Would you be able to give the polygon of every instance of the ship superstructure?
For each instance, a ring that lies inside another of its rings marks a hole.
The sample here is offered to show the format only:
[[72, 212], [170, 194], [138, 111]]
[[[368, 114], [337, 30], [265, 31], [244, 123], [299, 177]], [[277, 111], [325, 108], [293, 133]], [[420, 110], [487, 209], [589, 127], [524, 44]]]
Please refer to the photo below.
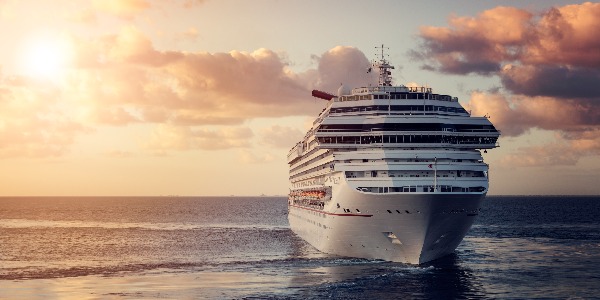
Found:
[[327, 104], [303, 139], [292, 148], [288, 154], [290, 189], [288, 204], [290, 225], [293, 231], [320, 251], [344, 256], [379, 259], [416, 264], [433, 260], [453, 252], [462, 240], [479, 213], [482, 201], [488, 190], [488, 165], [484, 162], [480, 151], [495, 148], [500, 134], [486, 117], [474, 117], [461, 106], [456, 97], [434, 93], [430, 87], [392, 85], [391, 65], [385, 58], [382, 45], [381, 58], [371, 66], [379, 73], [379, 85], [355, 88], [348, 92], [342, 85], [336, 95], [314, 90], [312, 95], [327, 100]]

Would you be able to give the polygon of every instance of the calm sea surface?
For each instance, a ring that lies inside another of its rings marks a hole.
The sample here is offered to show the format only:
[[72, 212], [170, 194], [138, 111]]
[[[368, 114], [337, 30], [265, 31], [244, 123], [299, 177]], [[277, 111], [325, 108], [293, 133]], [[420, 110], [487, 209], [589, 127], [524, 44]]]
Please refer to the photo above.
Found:
[[52, 197], [0, 198], [0, 299], [125, 299], [161, 298], [172, 299], [390, 299], [600, 299], [600, 197], [487, 197], [479, 218], [455, 254], [423, 266], [333, 256], [319, 253], [292, 233], [287, 222], [286, 198], [277, 197], [82, 197]]

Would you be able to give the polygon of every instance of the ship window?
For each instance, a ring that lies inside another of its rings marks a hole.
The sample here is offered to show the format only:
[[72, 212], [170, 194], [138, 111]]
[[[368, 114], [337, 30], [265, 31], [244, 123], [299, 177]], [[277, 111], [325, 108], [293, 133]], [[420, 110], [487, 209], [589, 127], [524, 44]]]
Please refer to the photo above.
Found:
[[391, 214], [393, 212], [391, 210], [387, 210], [387, 212]]
[[402, 213], [398, 210], [395, 211], [400, 214]]
[[358, 209], [355, 210], [359, 213], [360, 213], [360, 210]]

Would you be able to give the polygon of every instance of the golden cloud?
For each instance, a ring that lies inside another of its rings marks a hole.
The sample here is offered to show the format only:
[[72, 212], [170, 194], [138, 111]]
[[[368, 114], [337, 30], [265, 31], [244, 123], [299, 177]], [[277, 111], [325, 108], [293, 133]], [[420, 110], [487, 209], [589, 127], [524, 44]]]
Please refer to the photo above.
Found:
[[[5, 139], [16, 139], [18, 143], [10, 143], [15, 150], [3, 149], [7, 152], [19, 154], [18, 147], [30, 147], [32, 153], [44, 152], [35, 148], [46, 149], [49, 155], [59, 155], [65, 152], [79, 134], [85, 133], [98, 126], [125, 126], [129, 124], [159, 124], [148, 147], [156, 149], [223, 149], [249, 146], [248, 139], [230, 137], [230, 129], [252, 118], [315, 115], [322, 109], [322, 105], [311, 105], [310, 89], [317, 88], [335, 92], [341, 83], [366, 85], [373, 80], [372, 74], [365, 73], [369, 62], [361, 51], [352, 47], [336, 47], [314, 58], [318, 64], [317, 68], [299, 72], [292, 71], [284, 57], [269, 49], [258, 49], [252, 52], [232, 51], [225, 53], [157, 51], [147, 36], [135, 27], [126, 25], [118, 33], [85, 39], [73, 35], [68, 39], [74, 54], [62, 77], [40, 84], [26, 78], [9, 79], [5, 77], [0, 84], [0, 114], [3, 118], [0, 129]], [[275, 135], [295, 132], [280, 128], [264, 134]], [[227, 126], [221, 131], [206, 131], [205, 126]], [[13, 132], [31, 132], [24, 137], [13, 136]], [[142, 8], [142, 2], [127, 3]]]
[[31, 157], [48, 157], [59, 156], [67, 153], [69, 148], [74, 142], [74, 137], [78, 134], [90, 132], [91, 128], [83, 125], [70, 115], [65, 103], [59, 100], [60, 92], [44, 84], [21, 78], [5, 78], [0, 80], [0, 158], [20, 156]]
[[276, 125], [270, 127], [262, 129], [260, 133], [262, 143], [273, 147], [291, 149], [304, 135], [306, 133], [296, 128], [284, 126]]
[[280, 158], [278, 158], [272, 154], [267, 152], [255, 153], [251, 151], [248, 149], [240, 149], [238, 152], [238, 157], [240, 162], [244, 164], [254, 164], [269, 163], [274, 161]]
[[553, 64], [566, 65], [586, 68], [591, 67], [596, 68], [600, 67], [600, 42], [597, 37], [598, 30], [600, 30], [600, 3], [585, 2], [585, 3], [552, 8], [541, 16], [535, 27], [531, 28], [531, 39], [526, 41], [526, 46], [520, 59], [527, 64]]
[[505, 158], [505, 162], [525, 166], [548, 164], [552, 161], [561, 164], [574, 164], [580, 156], [600, 154], [597, 147], [600, 140], [600, 42], [596, 35], [600, 30], [600, 3], [584, 3], [552, 8], [540, 14], [536, 14], [523, 9], [508, 7], [498, 7], [483, 12], [474, 17], [451, 17], [448, 27], [422, 27], [420, 34], [421, 48], [410, 51], [413, 57], [425, 62], [424, 69], [457, 74], [473, 73], [498, 76], [506, 94], [473, 92], [468, 105], [475, 115], [489, 115], [492, 122], [507, 136], [516, 136], [535, 128], [555, 131], [558, 137], [556, 141], [541, 147], [530, 147]]
[[587, 131], [600, 125], [600, 111], [594, 101], [582, 101], [578, 99], [558, 99], [550, 97], [541, 97], [509, 96], [499, 93], [486, 93], [477, 91], [472, 93], [467, 108], [475, 115], [488, 115], [497, 128], [502, 130], [503, 135], [512, 136], [520, 135], [533, 127], [548, 130], [561, 130], [567, 132], [583, 130]]
[[500, 162], [505, 165], [524, 167], [539, 167], [565, 165], [576, 165], [581, 157], [600, 155], [600, 130], [596, 128], [592, 130], [581, 132], [556, 133], [553, 141], [540, 146], [520, 147], [516, 152], [503, 157]]
[[556, 131], [554, 141], [538, 146], [524, 147], [519, 149], [514, 153], [508, 155], [500, 161], [504, 164], [515, 166], [572, 165], [576, 164], [580, 157], [600, 155], [600, 112], [597, 101], [576, 99], [561, 99], [539, 96], [535, 97], [517, 96], [509, 96], [498, 93], [473, 92], [467, 107], [474, 115], [488, 115], [493, 124], [502, 131], [503, 136], [515, 136], [523, 134], [533, 128]]
[[353, 47], [343, 46], [337, 46], [324, 53], [321, 57], [313, 57], [319, 61], [317, 82], [314, 83], [316, 88], [336, 94], [341, 84], [349, 87], [366, 86], [372, 85], [378, 82], [378, 75], [374, 72], [367, 72], [371, 64], [364, 54]]
[[244, 127], [231, 127], [215, 129], [205, 129], [207, 128], [194, 129], [189, 127], [160, 124], [154, 131], [149, 143], [146, 145], [148, 149], [155, 150], [192, 150], [196, 149], [209, 150], [219, 150], [231, 148], [249, 147], [251, 139], [253, 135], [252, 131], [248, 128]]
[[[127, 110], [138, 112], [136, 116], [143, 122], [167, 122], [186, 125], [227, 124], [238, 124], [247, 119], [258, 117], [276, 117], [317, 113], [321, 107], [304, 105], [308, 101], [311, 89], [318, 88], [335, 92], [341, 83], [352, 85], [368, 85], [376, 80], [373, 75], [366, 73], [369, 63], [363, 53], [353, 47], [336, 47], [317, 58], [319, 68], [297, 73], [290, 70], [286, 60], [270, 49], [258, 49], [252, 52], [231, 51], [227, 53], [156, 51], [147, 37], [133, 26], [124, 27], [117, 35], [107, 35], [94, 40], [73, 39], [77, 55], [75, 75], [70, 78], [69, 92], [91, 101], [90, 105], [103, 108], [104, 112], [123, 109], [106, 108], [107, 105], [132, 106]], [[111, 118], [97, 118], [97, 120], [111, 120]]]
[[439, 27], [423, 26], [420, 31], [421, 49], [411, 51], [413, 57], [427, 62], [426, 68], [438, 70], [443, 72], [460, 74], [475, 73], [490, 75], [500, 70], [503, 63], [517, 62], [528, 65], [559, 65], [586, 68], [600, 68], [600, 43], [595, 35], [600, 29], [600, 3], [586, 3], [553, 8], [539, 16], [525, 10], [511, 7], [499, 7], [482, 12], [476, 17], [451, 17], [449, 27]]

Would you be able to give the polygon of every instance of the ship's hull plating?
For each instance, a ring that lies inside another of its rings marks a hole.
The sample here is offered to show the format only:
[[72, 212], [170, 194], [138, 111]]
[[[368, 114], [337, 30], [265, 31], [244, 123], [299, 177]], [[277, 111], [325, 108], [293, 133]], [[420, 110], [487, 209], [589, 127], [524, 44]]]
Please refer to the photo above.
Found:
[[485, 195], [480, 193], [400, 193], [380, 194], [364, 193], [343, 184], [338, 186], [330, 202], [323, 210], [291, 204], [289, 204], [289, 221], [291, 228], [295, 233], [322, 252], [344, 256], [377, 259], [414, 264], [420, 264], [440, 258], [453, 252], [467, 233], [479, 212], [480, 206]]

